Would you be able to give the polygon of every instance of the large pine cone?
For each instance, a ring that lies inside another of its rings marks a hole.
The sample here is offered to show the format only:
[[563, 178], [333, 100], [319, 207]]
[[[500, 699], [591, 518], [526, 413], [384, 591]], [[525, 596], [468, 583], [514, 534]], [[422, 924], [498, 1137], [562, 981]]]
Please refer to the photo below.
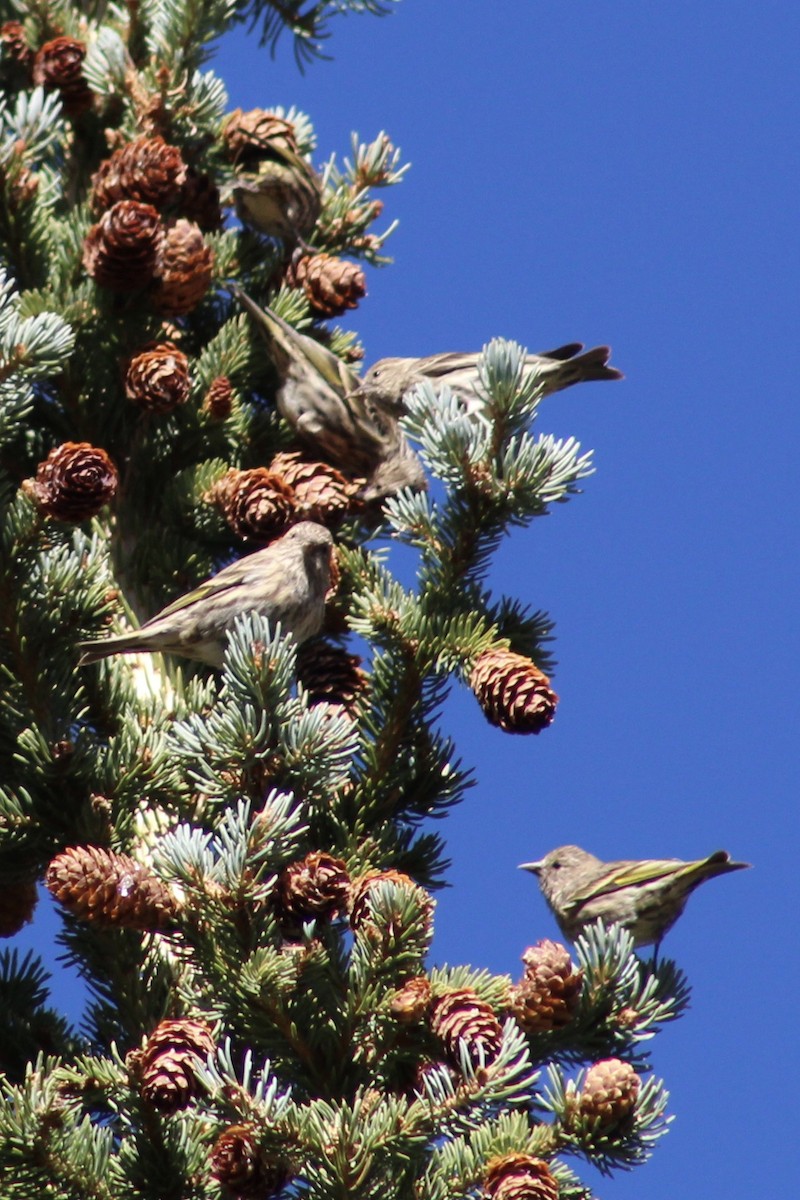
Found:
[[82, 919], [106, 925], [130, 928], [146, 933], [172, 928], [180, 908], [177, 901], [164, 883], [131, 857], [95, 846], [79, 846], [66, 849], [50, 862], [45, 875], [45, 882], [52, 895], [68, 909]]
[[342, 315], [346, 310], [356, 308], [360, 299], [366, 295], [366, 277], [359, 264], [323, 253], [311, 255], [303, 255], [292, 261], [286, 271], [284, 281], [288, 287], [303, 289], [310, 307], [322, 316], [331, 317]]
[[578, 1112], [583, 1119], [592, 1123], [595, 1130], [607, 1136], [615, 1132], [622, 1132], [629, 1123], [641, 1086], [641, 1079], [630, 1064], [615, 1058], [609, 1058], [595, 1063], [587, 1072], [578, 1099]]
[[170, 342], [152, 346], [133, 357], [130, 362], [125, 379], [125, 389], [128, 400], [149, 413], [161, 415], [171, 411], [189, 399], [191, 389], [188, 358]]
[[484, 1194], [487, 1200], [558, 1200], [558, 1183], [552, 1174], [546, 1161], [522, 1153], [511, 1153], [488, 1160], [484, 1181]]
[[208, 491], [207, 498], [217, 506], [235, 533], [245, 540], [268, 542], [282, 533], [296, 517], [293, 490], [282, 477], [263, 467], [246, 470], [231, 469]]
[[350, 879], [344, 862], [324, 852], [314, 851], [306, 855], [303, 859], [288, 865], [279, 878], [276, 890], [276, 897], [280, 913], [283, 918], [296, 923], [322, 916], [329, 917], [346, 908], [350, 885]]
[[95, 211], [100, 213], [122, 199], [134, 200], [154, 206], [160, 211], [175, 204], [181, 193], [187, 174], [187, 169], [178, 147], [170, 145], [160, 136], [150, 138], [142, 136], [115, 150], [108, 159], [104, 160], [92, 178], [93, 192], [92, 198]]
[[268, 1163], [259, 1148], [255, 1128], [249, 1125], [235, 1125], [229, 1127], [220, 1134], [211, 1150], [211, 1173], [236, 1200], [266, 1200], [280, 1190], [288, 1180], [288, 1173], [282, 1163]]
[[270, 155], [274, 143], [278, 143], [281, 148], [285, 146], [297, 154], [298, 150], [294, 127], [292, 123], [267, 110], [255, 109], [246, 112], [238, 108], [230, 113], [222, 129], [222, 135], [230, 158], [241, 165], [248, 166], [256, 164]]
[[427, 976], [422, 975], [409, 979], [394, 995], [390, 1003], [390, 1011], [393, 1018], [401, 1025], [409, 1025], [418, 1023], [426, 1014], [430, 1005], [431, 997], [431, 985]]
[[33, 66], [33, 83], [46, 89], [59, 91], [64, 113], [70, 117], [78, 116], [92, 105], [92, 93], [82, 73], [87, 47], [83, 42], [67, 36], [59, 36], [43, 44], [36, 53]]
[[578, 1005], [584, 972], [576, 967], [565, 947], [557, 943], [544, 939], [527, 949], [522, 957], [525, 968], [523, 979], [511, 990], [511, 1011], [522, 1028], [529, 1033], [546, 1032], [570, 1024]]
[[116, 494], [118, 483], [118, 472], [105, 450], [86, 443], [66, 442], [51, 450], [47, 458], [38, 465], [36, 477], [23, 482], [22, 489], [46, 515], [57, 520], [75, 523], [94, 517]]
[[421, 911], [425, 916], [426, 927], [431, 928], [434, 903], [428, 893], [406, 874], [392, 869], [382, 871], [369, 871], [353, 881], [350, 897], [350, 926], [357, 933], [373, 924], [373, 895], [377, 886], [386, 881], [404, 890], [413, 893]]
[[199, 226], [181, 217], [167, 226], [160, 248], [156, 268], [157, 279], [153, 293], [154, 304], [159, 313], [170, 316], [184, 315], [194, 309], [207, 293], [213, 277], [214, 255], [212, 249], [206, 244]]
[[164, 1113], [172, 1113], [186, 1106], [199, 1091], [195, 1070], [215, 1048], [209, 1025], [199, 1020], [187, 1019], [163, 1020], [151, 1034], [144, 1049], [133, 1057], [141, 1082], [141, 1094], [146, 1101]]
[[470, 685], [490, 723], [512, 733], [538, 733], [552, 722], [558, 698], [551, 688], [549, 678], [529, 659], [505, 649], [489, 649], [477, 657], [470, 675]]
[[491, 1006], [481, 999], [472, 989], [465, 988], [451, 991], [435, 1000], [431, 1007], [430, 1028], [434, 1035], [439, 1038], [452, 1061], [458, 1066], [459, 1060], [459, 1042], [464, 1041], [473, 1064], [479, 1063], [482, 1054], [484, 1063], [488, 1064], [496, 1057], [501, 1045], [502, 1030]]
[[325, 524], [331, 524], [359, 506], [357, 496], [367, 481], [362, 478], [349, 480], [331, 464], [307, 459], [301, 452], [279, 452], [270, 463], [269, 470], [283, 477], [284, 481], [293, 489], [298, 516]]
[[120, 200], [104, 213], [99, 222], [91, 227], [84, 242], [83, 263], [90, 276], [101, 286], [117, 292], [133, 292], [149, 284], [154, 277], [164, 233], [157, 210], [151, 205], [131, 200]]
[[306, 643], [298, 649], [296, 669], [298, 680], [307, 691], [310, 704], [325, 703], [337, 705], [350, 712], [354, 709], [360, 697], [368, 687], [368, 677], [360, 666], [360, 658], [333, 644], [318, 639]]

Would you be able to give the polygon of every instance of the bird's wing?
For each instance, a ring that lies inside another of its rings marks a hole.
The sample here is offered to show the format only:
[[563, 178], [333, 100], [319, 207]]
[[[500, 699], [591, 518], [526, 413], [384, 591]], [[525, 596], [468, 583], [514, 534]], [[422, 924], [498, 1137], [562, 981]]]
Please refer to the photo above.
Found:
[[416, 369], [427, 378], [433, 379], [448, 375], [453, 372], [463, 370], [475, 370], [480, 353], [452, 352], [446, 352], [416, 360]]
[[613, 867], [577, 893], [574, 898], [576, 904], [581, 904], [602, 895], [628, 887], [649, 883], [675, 873], [677, 868], [681, 866], [694, 867], [694, 863], [683, 864], [680, 860], [644, 860], [640, 862], [625, 863]]
[[240, 568], [240, 562], [236, 562], [223, 570], [191, 591], [177, 598], [147, 621], [141, 628], [146, 630], [162, 619], [184, 609], [195, 602], [219, 595], [236, 587], [242, 582], [242, 570], [232, 571], [233, 567]]

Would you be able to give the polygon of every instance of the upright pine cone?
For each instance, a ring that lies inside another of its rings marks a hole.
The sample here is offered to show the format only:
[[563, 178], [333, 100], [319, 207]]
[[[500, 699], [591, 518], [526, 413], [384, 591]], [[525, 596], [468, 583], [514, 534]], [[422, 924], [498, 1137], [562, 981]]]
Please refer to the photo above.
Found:
[[0, 884], [0, 938], [11, 938], [32, 920], [38, 897], [35, 880], [23, 880], [18, 882]]
[[62, 904], [81, 919], [109, 926], [124, 927], [146, 932], [172, 929], [180, 906], [164, 883], [131, 857], [95, 846], [76, 846], [63, 851], [50, 862], [45, 875], [45, 883], [52, 895]]
[[259, 1147], [255, 1128], [251, 1125], [235, 1125], [229, 1127], [220, 1134], [211, 1150], [211, 1174], [235, 1200], [267, 1200], [284, 1186], [289, 1177], [283, 1164], [268, 1162]]
[[88, 49], [83, 42], [67, 36], [60, 36], [43, 44], [36, 53], [33, 66], [33, 84], [49, 90], [58, 90], [65, 114], [70, 117], [78, 116], [92, 105], [92, 93], [83, 75], [83, 63]]
[[53, 519], [74, 523], [85, 520], [95, 515], [115, 497], [118, 485], [118, 472], [105, 450], [86, 443], [66, 442], [50, 451], [47, 458], [38, 465], [36, 477], [23, 482], [22, 489], [41, 511]]
[[486, 1166], [483, 1188], [486, 1200], [558, 1200], [558, 1183], [552, 1174], [546, 1161], [521, 1153], [510, 1153], [490, 1159]]
[[390, 883], [409, 893], [414, 897], [428, 929], [431, 927], [434, 903], [428, 893], [406, 874], [392, 869], [382, 871], [369, 871], [353, 881], [350, 897], [350, 926], [357, 933], [374, 923], [373, 905], [375, 890], [381, 883]]
[[390, 1003], [390, 1011], [393, 1018], [401, 1025], [410, 1025], [420, 1022], [426, 1014], [430, 1005], [431, 997], [431, 985], [427, 976], [421, 975], [409, 979], [394, 995]]
[[360, 658], [326, 641], [315, 640], [305, 643], [298, 649], [296, 666], [297, 678], [309, 694], [309, 704], [327, 703], [339, 706], [349, 712], [354, 709], [359, 698], [368, 687], [368, 677], [360, 666]]
[[311, 308], [326, 318], [341, 315], [347, 310], [356, 308], [360, 299], [366, 295], [366, 277], [359, 264], [323, 253], [310, 255], [304, 255], [292, 260], [285, 273], [284, 282], [288, 287], [302, 289]]
[[157, 210], [151, 205], [131, 200], [120, 200], [104, 213], [99, 222], [91, 227], [84, 242], [83, 264], [91, 277], [101, 286], [117, 292], [133, 292], [149, 284], [154, 277], [164, 233]]
[[448, 1055], [456, 1066], [459, 1062], [459, 1042], [463, 1041], [473, 1064], [478, 1064], [482, 1054], [485, 1065], [491, 1063], [498, 1053], [501, 1045], [502, 1030], [491, 1006], [480, 998], [472, 989], [465, 988], [453, 990], [434, 1000], [431, 1006], [430, 1025], [431, 1031], [442, 1043]]
[[486, 650], [479, 655], [473, 666], [469, 681], [479, 703], [490, 723], [512, 733], [538, 733], [552, 722], [558, 700], [556, 693], [551, 689], [549, 679], [530, 659], [505, 649]]
[[615, 1058], [597, 1061], [587, 1072], [578, 1099], [577, 1109], [581, 1118], [592, 1125], [594, 1131], [606, 1136], [623, 1131], [630, 1121], [641, 1086], [641, 1079], [630, 1064]]
[[511, 1012], [525, 1032], [534, 1033], [544, 1032], [563, 1027], [571, 1022], [578, 1004], [584, 972], [576, 967], [565, 947], [546, 938], [527, 949], [522, 957], [525, 968], [523, 979], [511, 990]]
[[151, 1034], [143, 1050], [133, 1057], [141, 1082], [141, 1093], [146, 1102], [165, 1113], [172, 1113], [186, 1106], [200, 1092], [195, 1070], [215, 1048], [210, 1027], [200, 1020], [187, 1019], [163, 1020]]
[[142, 136], [116, 149], [100, 166], [92, 178], [92, 200], [95, 211], [101, 213], [122, 199], [133, 200], [152, 205], [160, 211], [175, 204], [186, 180], [187, 170], [179, 148], [168, 144], [161, 136], [151, 137]]
[[216, 420], [224, 420], [231, 415], [234, 393], [232, 385], [227, 376], [218, 376], [211, 383], [203, 400], [202, 411]]
[[216, 232], [221, 228], [223, 220], [219, 189], [211, 176], [207, 173], [200, 173], [190, 166], [183, 186], [179, 204], [179, 209], [183, 216], [194, 222], [205, 232]]
[[326, 524], [333, 523], [358, 506], [357, 496], [367, 481], [361, 478], [349, 480], [331, 464], [310, 460], [299, 452], [279, 452], [268, 466], [270, 471], [281, 476], [293, 490], [295, 506], [300, 517]]
[[29, 66], [33, 53], [26, 36], [24, 27], [19, 21], [11, 20], [0, 25], [0, 43], [2, 43], [2, 56], [4, 60], [9, 59], [25, 67]]
[[289, 864], [280, 875], [276, 889], [276, 899], [281, 919], [297, 924], [315, 917], [329, 917], [346, 908], [350, 885], [350, 880], [346, 865], [343, 861], [324, 852], [312, 851], [300, 860]]
[[160, 415], [171, 411], [188, 400], [191, 389], [188, 358], [170, 342], [151, 346], [133, 357], [129, 364], [125, 380], [125, 390], [128, 400], [149, 413]]
[[281, 147], [288, 146], [294, 153], [298, 152], [294, 124], [267, 110], [255, 109], [245, 112], [239, 107], [230, 113], [222, 129], [222, 134], [229, 158], [242, 165], [254, 165], [270, 155], [272, 145], [277, 142]]
[[208, 491], [207, 498], [218, 507], [235, 533], [243, 539], [267, 542], [281, 534], [296, 518], [293, 489], [280, 476], [263, 467], [243, 471], [232, 468]]
[[213, 277], [214, 255], [212, 249], [206, 244], [199, 226], [182, 217], [166, 226], [165, 234], [160, 246], [156, 269], [157, 278], [153, 293], [155, 307], [160, 313], [170, 316], [184, 315], [196, 307], [208, 291]]

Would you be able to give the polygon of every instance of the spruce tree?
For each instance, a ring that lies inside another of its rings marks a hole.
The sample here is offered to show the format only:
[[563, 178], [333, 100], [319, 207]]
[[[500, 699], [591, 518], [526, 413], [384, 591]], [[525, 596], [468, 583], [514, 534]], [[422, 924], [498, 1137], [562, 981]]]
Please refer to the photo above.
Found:
[[[608, 1172], [642, 1162], [667, 1126], [665, 1089], [652, 1073], [645, 1043], [686, 1006], [687, 983], [672, 963], [638, 957], [625, 929], [593, 925], [571, 950], [546, 940], [525, 949], [521, 979], [430, 962], [435, 890], [445, 879], [444, 843], [429, 822], [460, 801], [471, 779], [439, 714], [448, 688], [471, 687], [488, 720], [514, 735], [544, 732], [557, 704], [548, 676], [551, 621], [514, 598], [493, 596], [486, 580], [500, 538], [576, 493], [592, 462], [576, 442], [534, 430], [545, 383], [517, 345], [497, 339], [483, 353], [474, 406], [428, 381], [407, 396], [400, 436], [405, 463], [424, 463], [427, 489], [413, 471], [375, 481], [370, 462], [333, 455], [279, 414], [275, 401], [286, 370], [247, 307], [247, 297], [312, 339], [354, 379], [362, 350], [355, 336], [330, 323], [364, 294], [364, 270], [387, 263], [380, 194], [400, 180], [405, 168], [385, 133], [338, 151], [321, 170], [310, 118], [292, 108], [230, 112], [224, 85], [209, 65], [215, 40], [238, 21], [310, 58], [336, 10], [381, 12], [380, 1], [152, 0], [128, 3], [3, 3], [0, 225], [4, 271], [0, 288], [0, 669], [0, 929], [11, 938], [31, 916], [42, 879], [63, 911], [63, 947], [91, 988], [85, 1026], [75, 1030], [50, 1002], [42, 963], [6, 950], [1, 971], [0, 1195], [9, 1200], [258, 1197], [550, 1200], [591, 1194], [580, 1177], [581, 1160]], [[260, 612], [243, 610], [228, 637], [221, 670], [169, 654], [118, 655], [81, 667], [79, 643], [130, 630], [228, 564], [270, 543], [301, 519], [330, 527], [337, 546], [323, 634], [299, 644]], [[399, 541], [415, 552], [414, 586], [399, 581], [388, 549]]]

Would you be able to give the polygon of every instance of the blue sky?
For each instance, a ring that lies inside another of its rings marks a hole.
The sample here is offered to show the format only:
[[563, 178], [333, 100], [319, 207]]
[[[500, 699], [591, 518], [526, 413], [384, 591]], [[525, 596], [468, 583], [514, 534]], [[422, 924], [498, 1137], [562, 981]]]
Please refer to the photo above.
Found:
[[571, 340], [610, 343], [626, 382], [577, 387], [546, 400], [538, 427], [595, 448], [597, 472], [578, 497], [504, 543], [492, 575], [493, 586], [550, 611], [557, 623], [555, 686], [562, 698], [555, 724], [539, 738], [514, 738], [489, 728], [467, 691], [455, 692], [443, 719], [480, 781], [443, 827], [452, 859], [451, 888], [439, 896], [434, 958], [518, 974], [523, 947], [557, 931], [532, 879], [515, 866], [564, 842], [577, 842], [602, 857], [699, 856], [723, 846], [755, 868], [711, 883], [695, 895], [665, 945], [694, 985], [691, 1011], [652, 1043], [655, 1069], [671, 1090], [675, 1123], [647, 1166], [598, 1185], [604, 1197], [726, 1196], [795, 1195], [800, 1175], [789, 1151], [797, 1130], [782, 1095], [794, 1095], [799, 1064], [795, 1032], [797, 869], [797, 414], [798, 250], [797, 219], [800, 10], [789, 2], [645, 5], [628, 0], [594, 4], [404, 0], [386, 20], [352, 16], [332, 22], [331, 60], [297, 73], [287, 38], [273, 61], [252, 35], [229, 38], [213, 64], [228, 85], [231, 108], [296, 104], [310, 114], [318, 134], [317, 164], [348, 149], [351, 129], [367, 140], [385, 128], [413, 165], [404, 184], [387, 192], [385, 217], [402, 223], [388, 245], [396, 265], [368, 275], [369, 295], [352, 318], [372, 361], [383, 356], [476, 348], [499, 334], [537, 350]]

